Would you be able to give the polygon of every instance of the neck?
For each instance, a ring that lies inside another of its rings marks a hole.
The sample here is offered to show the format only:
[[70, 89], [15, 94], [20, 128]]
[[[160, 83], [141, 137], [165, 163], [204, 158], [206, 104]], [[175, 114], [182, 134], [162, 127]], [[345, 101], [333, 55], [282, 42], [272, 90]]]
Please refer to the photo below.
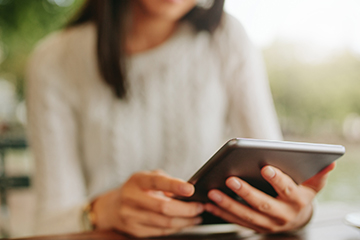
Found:
[[126, 50], [127, 54], [132, 54], [142, 52], [148, 50], [157, 46], [161, 44], [167, 40], [174, 32], [178, 26], [178, 22], [154, 16], [149, 15], [137, 5], [133, 7], [133, 16], [132, 24], [127, 36], [126, 43]]

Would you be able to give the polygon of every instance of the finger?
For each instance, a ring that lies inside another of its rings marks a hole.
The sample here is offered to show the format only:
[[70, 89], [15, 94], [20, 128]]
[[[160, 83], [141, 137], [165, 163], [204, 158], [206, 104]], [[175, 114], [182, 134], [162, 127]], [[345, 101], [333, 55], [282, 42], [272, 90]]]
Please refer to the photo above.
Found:
[[189, 218], [174, 217], [170, 217], [157, 213], [151, 211], [130, 207], [125, 208], [127, 209], [123, 208], [122, 214], [122, 218], [124, 222], [128, 221], [137, 222], [144, 225], [151, 227], [162, 228], [173, 228], [178, 229], [199, 224], [202, 220], [201, 217]]
[[187, 218], [183, 217], [170, 217], [157, 213], [149, 211], [139, 210], [137, 210], [133, 209], [135, 215], [139, 217], [139, 222], [144, 225], [152, 227], [163, 228], [173, 228], [178, 229], [199, 224], [202, 222], [202, 218], [200, 217]]
[[198, 215], [204, 211], [204, 207], [203, 204], [195, 202], [185, 202], [171, 198], [169, 198], [163, 195], [159, 195], [152, 192], [146, 192], [139, 190], [137, 191], [132, 191], [132, 195], [123, 196], [123, 200], [125, 204], [131, 205], [137, 208], [140, 208], [159, 213], [167, 216], [176, 217], [194, 217]]
[[133, 175], [132, 180], [136, 182], [142, 189], [147, 190], [155, 190], [168, 192], [176, 194], [176, 195], [189, 197], [193, 194], [195, 190], [193, 185], [184, 181], [180, 179], [173, 178], [163, 174], [159, 174], [158, 172], [142, 172]]
[[234, 192], [243, 199], [254, 209], [261, 213], [263, 213], [271, 217], [278, 219], [278, 223], [281, 223], [289, 221], [295, 217], [295, 213], [291, 206], [270, 196], [263, 192], [253, 187], [246, 182], [236, 177], [231, 177], [226, 180], [226, 185]]
[[318, 192], [325, 186], [326, 182], [329, 172], [333, 170], [334, 169], [336, 165], [334, 161], [333, 163], [328, 166], [322, 170], [317, 174], [303, 183], [301, 184], [304, 186], [308, 187], [312, 189], [316, 192]]
[[132, 235], [138, 238], [154, 237], [161, 236], [165, 236], [179, 232], [182, 229], [168, 228], [160, 228], [152, 227], [144, 225], [137, 223], [134, 224], [124, 229], [119, 228], [119, 230], [120, 230], [127, 233]]
[[278, 194], [280, 199], [284, 200], [288, 202], [297, 203], [301, 200], [305, 199], [311, 201], [315, 196], [317, 192], [306, 190], [308, 189], [301, 190], [297, 184], [287, 175], [280, 170], [274, 167], [270, 166], [265, 166], [261, 171], [262, 176], [269, 182]]
[[218, 190], [213, 189], [208, 193], [208, 197], [218, 205], [222, 209], [230, 213], [238, 218], [242, 221], [259, 228], [268, 228], [277, 224], [274, 219], [271, 218], [262, 213], [258, 212], [251, 208], [242, 204], [223, 193]]
[[207, 203], [205, 206], [206, 211], [207, 211], [216, 216], [230, 223], [234, 223], [239, 225], [245, 227], [252, 229], [259, 233], [263, 233], [267, 232], [266, 230], [261, 228], [242, 219], [214, 205], [210, 203]]

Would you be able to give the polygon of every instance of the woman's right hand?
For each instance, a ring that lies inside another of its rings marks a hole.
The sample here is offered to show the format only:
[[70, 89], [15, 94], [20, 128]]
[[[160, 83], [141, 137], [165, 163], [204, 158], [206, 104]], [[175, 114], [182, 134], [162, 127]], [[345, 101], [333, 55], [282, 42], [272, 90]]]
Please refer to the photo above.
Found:
[[174, 195], [189, 197], [194, 193], [194, 186], [182, 180], [170, 177], [160, 171], [153, 171], [151, 172], [140, 172], [133, 175], [119, 188], [98, 197], [93, 204], [93, 210], [95, 217], [95, 224], [97, 229], [115, 229], [137, 237], [147, 237], [167, 235], [178, 232], [182, 228], [198, 224], [203, 220], [198, 215], [204, 211], [204, 207], [201, 203], [191, 202], [184, 202], [170, 197]]

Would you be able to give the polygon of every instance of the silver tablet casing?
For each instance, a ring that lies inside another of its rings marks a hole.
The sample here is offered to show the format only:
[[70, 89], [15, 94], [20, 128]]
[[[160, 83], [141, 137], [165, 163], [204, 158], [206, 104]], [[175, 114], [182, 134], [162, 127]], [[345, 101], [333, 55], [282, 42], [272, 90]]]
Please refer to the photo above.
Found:
[[231, 176], [236, 176], [246, 181], [253, 186], [270, 195], [276, 198], [277, 194], [271, 185], [261, 176], [260, 171], [265, 165], [270, 165], [278, 168], [288, 175], [298, 184], [300, 184], [315, 175], [345, 153], [345, 148], [340, 145], [321, 144], [283, 141], [261, 140], [253, 139], [237, 138], [230, 140], [224, 145], [194, 174], [189, 181], [195, 186], [195, 194], [191, 197], [183, 200], [192, 201], [208, 202], [210, 201], [207, 197], [207, 193], [212, 189], [218, 189], [235, 198], [237, 197], [225, 184], [226, 179]]

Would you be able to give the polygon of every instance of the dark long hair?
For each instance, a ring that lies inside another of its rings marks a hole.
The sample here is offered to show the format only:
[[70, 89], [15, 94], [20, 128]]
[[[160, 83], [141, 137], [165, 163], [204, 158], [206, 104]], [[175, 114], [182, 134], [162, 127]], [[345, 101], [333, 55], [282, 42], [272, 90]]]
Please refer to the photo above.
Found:
[[[126, 98], [127, 92], [127, 84], [125, 62], [125, 38], [126, 18], [130, 9], [130, 0], [87, 0], [77, 16], [68, 25], [68, 27], [76, 26], [91, 21], [95, 23], [97, 30], [97, 56], [99, 69], [104, 81], [112, 87], [116, 96], [121, 99]], [[201, 8], [196, 6], [181, 19], [188, 21], [194, 26], [197, 31], [206, 31], [213, 32], [220, 23], [221, 18], [223, 11], [224, 0], [214, 0], [212, 7], [208, 9]]]

